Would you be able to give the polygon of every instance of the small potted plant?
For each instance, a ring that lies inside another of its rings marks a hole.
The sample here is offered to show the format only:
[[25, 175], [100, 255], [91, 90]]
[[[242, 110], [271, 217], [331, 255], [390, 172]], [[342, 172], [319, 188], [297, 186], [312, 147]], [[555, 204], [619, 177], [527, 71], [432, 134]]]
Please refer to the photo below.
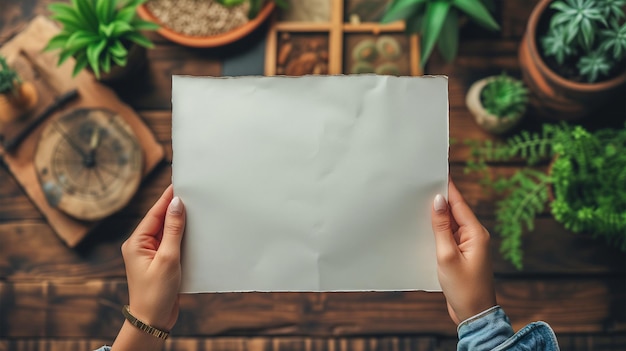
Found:
[[71, 4], [59, 3], [53, 3], [49, 7], [53, 14], [52, 18], [60, 22], [63, 27], [61, 32], [53, 37], [47, 45], [46, 50], [60, 50], [59, 66], [72, 56], [75, 60], [74, 76], [86, 68], [90, 69], [99, 80], [108, 82], [120, 80], [145, 62], [145, 48], [152, 48], [153, 44], [139, 31], [144, 30], [154, 30], [158, 28], [156, 24], [140, 19], [136, 14], [136, 8], [147, 0], [73, 0]]
[[405, 20], [407, 32], [420, 34], [422, 38], [421, 57], [420, 63], [422, 67], [426, 64], [436, 44], [443, 58], [449, 62], [455, 59], [458, 49], [460, 16], [464, 15], [485, 28], [495, 31], [501, 29], [488, 10], [489, 7], [493, 8], [493, 1], [489, 0], [392, 0], [389, 4], [382, 20], [383, 24], [399, 20]]
[[526, 110], [528, 99], [528, 92], [522, 82], [503, 73], [501, 75], [488, 77], [475, 82], [470, 88], [466, 96], [466, 104], [479, 126], [488, 131], [495, 134], [502, 134], [509, 131], [519, 124]]
[[530, 16], [525, 34], [519, 50], [519, 58], [524, 79], [538, 100], [538, 110], [548, 117], [565, 120], [580, 119], [617, 96], [624, 93], [624, 86], [626, 82], [626, 27], [624, 10], [625, 0], [542, 0], [537, 5]]
[[0, 122], [5, 123], [9, 123], [17, 119], [36, 105], [38, 100], [38, 95], [35, 87], [32, 83], [21, 80], [18, 73], [9, 66], [5, 58], [0, 55]]
[[[495, 230], [503, 238], [500, 250], [505, 258], [512, 262], [518, 269], [522, 268], [523, 249], [521, 245], [524, 228], [532, 231], [535, 217], [549, 205], [550, 211], [556, 220], [575, 233], [584, 233], [603, 238], [612, 245], [626, 252], [626, 162], [626, 127], [619, 129], [607, 129], [590, 132], [580, 126], [573, 127], [564, 123], [560, 125], [544, 125], [542, 131], [534, 133], [525, 132], [510, 138], [505, 143], [472, 143], [472, 158], [468, 163], [468, 170], [483, 172], [483, 183], [505, 196], [496, 203], [496, 222]], [[527, 160], [531, 166], [541, 160], [552, 160], [547, 173], [531, 168], [522, 169], [510, 177], [505, 177], [494, 180], [488, 175], [486, 162], [512, 159], [521, 158]]]
[[150, 0], [138, 7], [138, 13], [142, 18], [159, 23], [160, 27], [157, 33], [174, 42], [185, 46], [206, 48], [227, 45], [244, 37], [256, 29], [269, 17], [276, 5], [283, 8], [287, 6], [287, 0], [206, 0], [202, 1], [186, 0]]

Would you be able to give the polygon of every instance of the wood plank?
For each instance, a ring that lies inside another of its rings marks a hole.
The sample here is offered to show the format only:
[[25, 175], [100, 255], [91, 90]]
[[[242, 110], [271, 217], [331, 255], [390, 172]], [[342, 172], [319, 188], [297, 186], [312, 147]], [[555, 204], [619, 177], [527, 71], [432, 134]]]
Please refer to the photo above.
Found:
[[[325, 351], [329, 350], [342, 351], [431, 351], [456, 350], [456, 345], [452, 348], [439, 348], [437, 337], [429, 336], [407, 336], [405, 337], [377, 337], [355, 338], [311, 338], [307, 337], [289, 338], [243, 337], [197, 338], [171, 337], [166, 342], [164, 351], [182, 350], [225, 351]], [[111, 340], [99, 338], [96, 334], [95, 339], [70, 339], [0, 340], [0, 351], [8, 350], [17, 351], [49, 351], [94, 350], [103, 345], [111, 345]]]
[[505, 1], [500, 1], [501, 7], [500, 15], [501, 13], [501, 34], [502, 38], [511, 39], [509, 38], [519, 39], [523, 36], [529, 17], [535, 5], [539, 0], [509, 0]]
[[[319, 337], [416, 334], [434, 334], [454, 337], [457, 331], [448, 316], [442, 293], [420, 292], [383, 292], [379, 293], [236, 293], [181, 295], [181, 315], [173, 331], [174, 335], [183, 336], [208, 335], [215, 336], [253, 335], [262, 336], [315, 336]], [[123, 280], [68, 282], [48, 280], [40, 282], [0, 282], [0, 306], [4, 312], [0, 316], [0, 338], [40, 337], [89, 337], [96, 335], [105, 338], [113, 338], [122, 322], [121, 305], [127, 302], [127, 287]], [[543, 320], [549, 323], [557, 333], [626, 333], [626, 281], [621, 278], [600, 279], [592, 277], [577, 279], [554, 279], [498, 280], [496, 286], [499, 301], [511, 319], [516, 330], [534, 320]]]
[[29, 21], [38, 15], [47, 15], [50, 13], [47, 8], [48, 4], [57, 1], [49, 0], [25, 1], [14, 1], [2, 1], [0, 4], [0, 45], [9, 40], [16, 33], [24, 29]]
[[[202, 338], [172, 337], [167, 340], [163, 351], [183, 350], [190, 351], [196, 350], [213, 351], [325, 351], [329, 350], [344, 351], [456, 351], [457, 339], [450, 337], [446, 338], [431, 336], [400, 336], [396, 337], [331, 338], [289, 337], [270, 338], [266, 337], [232, 337]], [[19, 339], [0, 339], [0, 351], [51, 351], [94, 350], [104, 345], [110, 345], [113, 339], [104, 339], [95, 334], [94, 339], [55, 339], [39, 338], [27, 340]], [[576, 351], [610, 351], [626, 349], [626, 335], [615, 334], [605, 335], [583, 335], [561, 334], [557, 336], [561, 350]]]

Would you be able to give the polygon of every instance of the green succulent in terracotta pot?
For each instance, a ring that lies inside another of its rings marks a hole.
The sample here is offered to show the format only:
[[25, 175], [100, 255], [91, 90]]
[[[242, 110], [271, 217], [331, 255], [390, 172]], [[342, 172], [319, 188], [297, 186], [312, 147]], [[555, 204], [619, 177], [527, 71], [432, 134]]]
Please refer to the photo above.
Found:
[[536, 97], [536, 110], [546, 117], [563, 120], [576, 120], [591, 115], [600, 108], [617, 101], [625, 93], [626, 79], [626, 0], [540, 0], [531, 14], [519, 52], [520, 66], [524, 79]]
[[[45, 50], [60, 50], [59, 65], [71, 57], [75, 58], [74, 76], [87, 67], [91, 69], [97, 78], [101, 79], [103, 75], [110, 74], [117, 67], [121, 68], [136, 65], [137, 60], [141, 60], [141, 48], [153, 48], [152, 42], [140, 32], [144, 30], [154, 30], [158, 28], [156, 24], [140, 19], [136, 14], [136, 8], [147, 0], [72, 0], [70, 4], [62, 3], [54, 3], [49, 6], [53, 18], [62, 24], [62, 31], [51, 39]], [[117, 69], [117, 78], [124, 75], [123, 70]]]
[[30, 82], [22, 80], [18, 72], [9, 65], [5, 57], [0, 54], [0, 123], [9, 123], [19, 118], [19, 116], [35, 107], [38, 101], [38, 94], [34, 85]]

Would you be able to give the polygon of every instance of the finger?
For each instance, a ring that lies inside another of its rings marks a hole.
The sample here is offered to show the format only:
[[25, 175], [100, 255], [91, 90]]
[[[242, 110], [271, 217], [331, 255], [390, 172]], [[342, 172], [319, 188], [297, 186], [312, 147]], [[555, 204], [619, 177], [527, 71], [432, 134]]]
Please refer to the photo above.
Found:
[[448, 190], [449, 202], [450, 208], [452, 215], [458, 226], [470, 226], [481, 225], [471, 209], [466, 202], [456, 187], [454, 183], [450, 180]]
[[163, 233], [161, 243], [159, 247], [159, 252], [177, 257], [180, 257], [180, 248], [185, 225], [185, 214], [184, 205], [179, 197], [174, 197], [168, 206], [163, 229]]
[[143, 235], [147, 234], [153, 236], [157, 234], [162, 227], [165, 217], [167, 208], [173, 197], [173, 188], [171, 184], [163, 193], [159, 199], [148, 212], [144, 218], [137, 227], [133, 235]]
[[432, 228], [435, 236], [436, 252], [438, 261], [447, 261], [456, 257], [459, 253], [457, 245], [453, 235], [452, 227], [452, 223], [450, 215], [449, 207], [445, 199], [442, 195], [438, 194], [435, 198], [431, 213], [431, 218]]

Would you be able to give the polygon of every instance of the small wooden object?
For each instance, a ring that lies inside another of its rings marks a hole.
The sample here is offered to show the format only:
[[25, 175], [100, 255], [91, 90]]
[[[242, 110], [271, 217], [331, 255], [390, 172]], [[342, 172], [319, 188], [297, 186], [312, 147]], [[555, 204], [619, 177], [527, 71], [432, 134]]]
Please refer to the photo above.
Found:
[[34, 160], [38, 144], [43, 131], [51, 124], [66, 115], [70, 111], [83, 108], [98, 109], [105, 108], [113, 112], [125, 121], [132, 130], [141, 149], [142, 157], [140, 174], [142, 178], [148, 175], [164, 158], [164, 148], [159, 144], [150, 130], [132, 108], [120, 101], [111, 89], [101, 84], [86, 70], [72, 78], [74, 60], [70, 58], [62, 66], [57, 66], [58, 54], [49, 52], [42, 52], [50, 38], [60, 31], [54, 23], [45, 17], [39, 16], [32, 20], [26, 29], [4, 45], [0, 50], [5, 57], [15, 57], [23, 54], [35, 69], [39, 81], [50, 87], [56, 94], [44, 95], [40, 102], [43, 111], [61, 97], [59, 93], [71, 91], [74, 86], [78, 92], [77, 98], [66, 102], [53, 111], [48, 118], [35, 125], [12, 152], [7, 152], [4, 145], [0, 145], [0, 153], [4, 162], [29, 197], [45, 217], [51, 227], [69, 247], [75, 247], [100, 222], [79, 220], [51, 205], [41, 187]]
[[117, 114], [107, 109], [75, 109], [47, 125], [41, 136], [37, 149], [34, 162], [42, 189], [50, 205], [77, 219], [91, 221], [99, 220], [112, 214], [124, 207], [135, 193], [141, 180], [142, 160], [141, 148], [130, 126]]
[[[312, 33], [328, 35], [328, 74], [346, 74], [351, 72], [344, 72], [344, 60], [350, 60], [349, 55], [344, 55], [344, 34], [369, 34], [373, 35], [386, 34], [396, 34], [405, 32], [405, 22], [399, 22], [384, 24], [373, 22], [361, 22], [356, 18], [351, 19], [351, 23], [343, 22], [345, 4], [344, 0], [331, 0], [331, 6], [330, 22], [284, 22], [278, 21], [274, 18], [267, 35], [265, 59], [265, 75], [270, 76], [285, 73], [277, 71], [280, 56], [279, 49], [279, 37], [286, 34], [297, 33]], [[410, 75], [415, 76], [423, 74], [420, 64], [420, 49], [419, 36], [415, 34], [408, 38], [409, 46], [408, 51], [409, 59]]]

